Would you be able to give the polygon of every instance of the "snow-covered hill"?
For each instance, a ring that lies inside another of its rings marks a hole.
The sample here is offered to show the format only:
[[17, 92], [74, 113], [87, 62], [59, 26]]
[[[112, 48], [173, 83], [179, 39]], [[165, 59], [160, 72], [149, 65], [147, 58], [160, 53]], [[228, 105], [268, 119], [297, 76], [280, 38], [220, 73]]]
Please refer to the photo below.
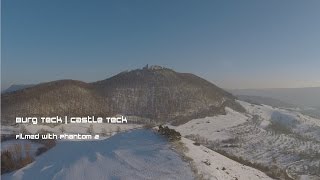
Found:
[[0, 179], [7, 180], [33, 180], [37, 179], [46, 180], [85, 180], [90, 179], [94, 180], [135, 179], [139, 180], [150, 179], [158, 179], [189, 180], [194, 179], [191, 169], [186, 162], [182, 161], [179, 155], [170, 149], [170, 146], [165, 139], [157, 135], [150, 131], [144, 130], [136, 130], [118, 134], [108, 139], [99, 141], [83, 141], [79, 142], [69, 141], [61, 141], [53, 148], [37, 158], [34, 162], [19, 170], [9, 174], [2, 175]]
[[176, 127], [172, 126], [184, 136], [202, 143], [206, 146], [228, 156], [237, 158], [247, 163], [251, 163], [260, 167], [269, 168], [268, 171], [276, 171], [271, 168], [276, 169], [280, 171], [287, 172], [288, 176], [295, 178], [306, 177], [320, 177], [320, 120], [306, 116], [298, 112], [286, 110], [264, 105], [254, 105], [242, 101], [238, 101], [248, 112], [243, 114], [234, 111], [228, 108], [226, 110], [227, 114], [199, 119], [192, 120], [185, 124]]
[[199, 135], [210, 140], [218, 140], [229, 139], [230, 135], [225, 132], [224, 130], [228, 128], [236, 126], [240, 124], [242, 124], [248, 121], [249, 117], [244, 114], [235, 111], [229, 108], [226, 108], [227, 115], [220, 115], [198, 119], [195, 119], [184, 124], [176, 127], [175, 126], [171, 126], [181, 133], [183, 136], [195, 134], [193, 135]]

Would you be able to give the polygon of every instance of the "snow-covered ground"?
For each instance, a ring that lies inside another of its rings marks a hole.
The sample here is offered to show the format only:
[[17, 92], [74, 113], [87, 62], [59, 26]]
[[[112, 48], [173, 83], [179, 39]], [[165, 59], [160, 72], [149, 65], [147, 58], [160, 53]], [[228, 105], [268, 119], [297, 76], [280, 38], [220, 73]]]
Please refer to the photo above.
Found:
[[179, 180], [182, 179], [186, 180], [194, 178], [190, 167], [187, 162], [182, 161], [179, 155], [170, 149], [170, 146], [164, 138], [153, 133], [152, 131], [140, 129], [118, 134], [108, 139], [99, 141], [82, 141], [78, 142], [70, 141], [59, 141], [56, 146], [37, 158], [33, 163], [15, 172], [0, 176], [4, 180], [18, 180], [22, 179], [29, 180], [40, 179], [47, 180], [45, 179], [61, 180], [66, 179], [70, 180], [105, 179], [137, 179], [141, 180], [146, 179], [175, 179]]
[[320, 127], [320, 120], [304, 115], [298, 111], [288, 110], [272, 107], [267, 105], [263, 105], [259, 106], [260, 105], [255, 105], [242, 101], [237, 101], [245, 108], [249, 114], [253, 115], [257, 115], [262, 119], [268, 124], [271, 121], [283, 121], [283, 123], [301, 123], [307, 125], [316, 126]]
[[226, 157], [207, 148], [203, 146], [197, 146], [193, 144], [194, 142], [186, 138], [182, 138], [182, 141], [188, 149], [185, 155], [193, 159], [193, 162], [199, 173], [199, 174], [203, 175], [203, 179], [218, 180], [236, 180], [234, 179], [243, 180], [261, 180], [272, 179], [266, 175], [262, 172], [247, 166], [245, 166]]
[[[320, 120], [306, 116], [293, 110], [286, 110], [264, 105], [254, 105], [242, 101], [238, 101], [247, 111], [247, 113], [240, 113], [226, 107], [227, 114], [192, 120], [180, 126], [170, 126], [178, 131], [184, 136], [196, 135], [207, 140], [205, 145], [211, 149], [222, 150], [230, 155], [240, 157], [247, 161], [260, 164], [266, 167], [276, 166], [286, 171], [288, 175], [297, 179], [320, 178]], [[158, 147], [163, 147], [156, 141], [154, 142], [146, 137], [148, 144], [140, 144], [141, 139], [129, 138], [115, 140], [109, 139], [114, 143], [104, 146], [102, 142], [109, 141], [102, 138], [101, 142], [90, 141], [76, 142], [62, 141], [51, 150], [37, 158], [34, 163], [22, 169], [3, 177], [9, 179], [22, 177], [27, 179], [32, 178], [31, 174], [38, 174], [40, 178], [63, 179], [78, 179], [79, 174], [87, 173], [89, 177], [100, 178], [115, 179], [119, 178], [124, 179], [162, 179], [186, 179], [192, 177], [190, 170], [180, 159], [172, 155], [166, 150], [154, 150]], [[185, 154], [193, 160], [195, 166], [204, 177], [210, 179], [269, 179], [264, 173], [249, 167], [242, 165], [203, 146], [196, 146], [188, 139], [182, 137], [182, 141], [190, 150]], [[52, 127], [40, 125], [25, 125], [26, 130], [31, 133], [35, 133], [42, 129], [61, 134], [62, 129], [68, 133], [87, 133], [90, 124], [69, 124]], [[114, 135], [119, 130], [124, 131], [141, 127], [140, 125], [128, 124], [93, 124], [94, 133], [106, 132], [110, 135]], [[20, 127], [3, 126], [1, 130], [3, 134], [19, 133]], [[64, 150], [70, 155], [72, 159], [62, 156], [66, 160], [59, 160], [57, 153], [63, 154]], [[132, 142], [142, 145], [145, 147], [140, 149]], [[111, 155], [103, 148], [111, 148]], [[125, 172], [121, 171], [117, 168], [124, 166]], [[73, 154], [71, 149], [81, 149]], [[156, 153], [149, 157], [150, 150]], [[158, 160], [162, 162], [159, 166], [155, 165]], [[142, 154], [148, 154], [148, 158], [143, 158]], [[151, 173], [142, 170], [148, 168]], [[136, 171], [144, 172], [137, 175]], [[165, 164], [165, 158], [170, 164]], [[172, 167], [178, 165], [178, 170]], [[172, 165], [177, 162], [182, 164]], [[186, 174], [180, 172], [186, 170]], [[107, 176], [102, 172], [108, 172]], [[168, 173], [167, 177], [162, 175]], [[42, 160], [43, 156], [47, 158]], [[48, 159], [50, 163], [46, 163]]]
[[227, 115], [221, 115], [210, 117], [203, 118], [199, 119], [195, 119], [188, 122], [177, 127], [171, 126], [169, 126], [174, 128], [184, 136], [187, 135], [196, 134], [200, 135], [200, 136], [211, 140], [226, 139], [230, 138], [229, 134], [223, 131], [228, 128], [233, 127], [240, 124], [244, 123], [250, 118], [245, 115], [235, 111], [229, 108], [226, 108]]
[[286, 110], [264, 105], [254, 105], [241, 101], [237, 101], [248, 111], [244, 115], [227, 108], [227, 115], [222, 115], [200, 119], [194, 119], [185, 124], [176, 127], [172, 126], [184, 136], [189, 138], [194, 137], [199, 137], [206, 140], [206, 146], [218, 150], [222, 150], [231, 155], [239, 157], [251, 162], [261, 164], [267, 167], [276, 166], [287, 171], [289, 175], [296, 178], [303, 177], [310, 177], [315, 175], [320, 177], [320, 120], [306, 116], [298, 112], [290, 110]]

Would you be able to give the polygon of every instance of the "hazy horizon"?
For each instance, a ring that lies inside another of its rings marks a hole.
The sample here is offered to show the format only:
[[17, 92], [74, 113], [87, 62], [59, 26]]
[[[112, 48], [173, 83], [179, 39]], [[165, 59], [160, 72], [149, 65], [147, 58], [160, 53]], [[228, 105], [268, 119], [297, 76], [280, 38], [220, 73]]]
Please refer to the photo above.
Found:
[[[223, 89], [228, 90], [261, 90], [284, 89], [288, 89], [311, 88], [320, 88], [320, 84], [319, 86], [313, 86], [295, 87], [276, 87], [254, 88], [227, 88], [223, 87], [216, 83], [209, 80], [211, 82], [217, 85]], [[40, 83], [44, 83], [54, 81], [61, 80], [65, 80], [68, 78], [64, 78], [60, 79], [55, 79], [48, 81], [37, 82], [31, 83], [12, 84], [6, 87], [1, 87], [1, 91], [5, 90], [12, 86], [17, 85], [24, 85], [22, 86], [29, 85], [36, 85]], [[92, 81], [85, 81], [78, 79], [72, 79], [70, 80], [75, 80], [82, 81], [88, 83], [94, 82], [106, 79], [111, 77], [117, 74], [114, 74], [110, 76], [103, 79], [99, 79]], [[124, 71], [126, 71], [125, 69]], [[187, 73], [186, 71], [185, 73]], [[208, 80], [207, 78], [206, 80]]]
[[139, 1], [133, 2], [128, 0], [120, 1], [88, 1], [82, 0], [58, 1], [36, 0], [31, 1], [15, 0], [2, 0], [1, 5], [2, 12], [1, 81], [1, 90], [5, 89], [14, 84], [34, 84], [62, 79], [71, 79], [89, 82], [105, 79], [122, 71], [140, 68], [146, 65], [160, 65], [173, 69], [178, 72], [186, 72], [195, 74], [225, 89], [254, 89], [277, 88], [320, 87], [320, 34], [320, 24], [316, 22], [320, 17], [320, 1], [313, 0], [307, 1], [283, 0], [257, 1], [251, 0], [241, 1]]

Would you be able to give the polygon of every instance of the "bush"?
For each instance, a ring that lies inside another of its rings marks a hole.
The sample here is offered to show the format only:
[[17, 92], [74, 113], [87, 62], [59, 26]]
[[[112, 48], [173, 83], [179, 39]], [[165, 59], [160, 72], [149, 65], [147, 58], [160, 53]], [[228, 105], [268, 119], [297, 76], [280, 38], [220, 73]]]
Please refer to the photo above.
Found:
[[198, 142], [194, 142], [193, 144], [197, 146], [198, 146], [202, 145]]
[[121, 132], [121, 129], [118, 125], [116, 131], [117, 133]]
[[155, 125], [155, 123], [150, 123], [152, 122], [144, 124], [143, 128], [148, 129], [152, 129]]
[[10, 153], [7, 149], [6, 151], [1, 152], [1, 174], [2, 174], [13, 171], [15, 168], [15, 163], [12, 156], [11, 151]]
[[59, 129], [61, 133], [65, 133], [66, 130], [65, 129], [63, 125], [59, 128]]
[[26, 134], [30, 134], [30, 133], [23, 124], [22, 126], [21, 124], [20, 128], [19, 133]]
[[9, 149], [10, 153], [11, 152], [13, 160], [16, 161], [20, 161], [22, 158], [23, 157], [22, 152], [22, 148], [21, 144], [13, 144]]
[[87, 133], [92, 134], [94, 134], [94, 129], [92, 124], [91, 123], [87, 130]]
[[42, 147], [38, 148], [36, 152], [36, 156], [38, 156], [42, 154], [48, 150], [46, 147]]
[[30, 163], [34, 160], [30, 154], [30, 150], [31, 146], [30, 144], [26, 144], [25, 147], [25, 156], [23, 156], [22, 148], [21, 144], [15, 144], [8, 149], [10, 150], [6, 150], [2, 152], [1, 153], [1, 174], [7, 173], [21, 168]]
[[287, 174], [285, 170], [280, 168], [275, 165], [269, 167], [259, 163], [253, 162], [250, 161], [234, 155], [230, 154], [223, 150], [219, 149], [215, 149], [209, 148], [217, 152], [222, 155], [231, 159], [242, 164], [259, 170], [263, 172], [270, 177], [275, 179], [292, 180]]
[[107, 136], [108, 134], [107, 130], [104, 128], [102, 128], [101, 131], [101, 135], [103, 136]]
[[160, 134], [165, 136], [170, 140], [168, 141], [172, 141], [181, 140], [181, 134], [173, 129], [168, 128], [167, 126], [163, 127], [160, 124], [158, 131]]
[[40, 140], [35, 140], [36, 142], [45, 145], [42, 147], [38, 148], [35, 154], [37, 155], [35, 156], [38, 156], [42, 154], [52, 148], [56, 145], [56, 141], [55, 140], [47, 139], [38, 139]]
[[[55, 146], [56, 144], [56, 140], [52, 139], [37, 139], [35, 140], [31, 140], [34, 142], [38, 143], [43, 144], [46, 149], [48, 150]], [[39, 136], [44, 135], [51, 133], [53, 133], [47, 130], [42, 129], [37, 132], [38, 133], [41, 135]], [[37, 155], [37, 153], [40, 148], [39, 148], [36, 153]]]
[[199, 145], [197, 144], [202, 145], [200, 144], [207, 146], [207, 145], [211, 145], [213, 142], [208, 140], [207, 138], [202, 137], [198, 134], [196, 135], [193, 134], [185, 136], [187, 138], [191, 140], [195, 141], [194, 145]]

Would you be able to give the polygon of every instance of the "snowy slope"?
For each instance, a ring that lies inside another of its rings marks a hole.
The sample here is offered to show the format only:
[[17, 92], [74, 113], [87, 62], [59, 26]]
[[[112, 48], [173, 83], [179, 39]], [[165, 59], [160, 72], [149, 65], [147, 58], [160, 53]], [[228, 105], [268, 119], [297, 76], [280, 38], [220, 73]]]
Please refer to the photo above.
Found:
[[306, 125], [316, 126], [320, 127], [320, 120], [302, 114], [302, 113], [295, 111], [291, 111], [279, 108], [272, 107], [267, 105], [263, 105], [259, 106], [260, 105], [255, 105], [245, 102], [241, 101], [237, 101], [247, 110], [247, 112], [252, 115], [257, 115], [261, 117], [264, 121], [277, 120], [283, 119], [282, 120], [287, 122], [288, 123], [294, 123], [295, 121]]
[[320, 120], [302, 114], [292, 110], [286, 110], [264, 105], [255, 105], [241, 101], [237, 101], [246, 109], [247, 113], [243, 114], [239, 113], [227, 108], [227, 114], [212, 117], [208, 117], [201, 119], [194, 119], [185, 124], [176, 127], [171, 125], [184, 136], [194, 140], [198, 139], [205, 146], [215, 150], [223, 151], [232, 156], [240, 157], [247, 161], [267, 167], [276, 167], [287, 172], [288, 175], [297, 179], [301, 177], [310, 177], [317, 176], [320, 180]]
[[221, 115], [199, 119], [195, 119], [177, 127], [172, 126], [170, 126], [174, 128], [182, 134], [182, 136], [193, 134], [197, 134], [208, 139], [212, 140], [223, 139], [227, 139], [231, 137], [223, 130], [244, 123], [249, 119], [247, 116], [241, 113], [235, 111], [227, 107], [226, 110], [227, 114], [225, 115]]
[[187, 163], [182, 161], [179, 155], [170, 149], [170, 147], [166, 140], [150, 131], [144, 130], [134, 130], [134, 131], [118, 134], [108, 139], [99, 141], [82, 141], [78, 142], [68, 141], [60, 141], [57, 146], [40, 156], [31, 164], [19, 170], [9, 174], [2, 175], [2, 180], [18, 180], [22, 179], [29, 180], [39, 179], [46, 180], [46, 179], [61, 180], [65, 179], [70, 180], [105, 179], [105, 180], [122, 179], [161, 179], [165, 180], [169, 179], [186, 180], [193, 179], [193, 173]]
[[261, 180], [272, 179], [266, 175], [262, 172], [247, 166], [245, 166], [230, 159], [203, 146], [197, 146], [193, 144], [194, 142], [186, 138], [182, 138], [182, 142], [185, 144], [188, 149], [186, 156], [187, 156], [193, 159], [194, 164], [198, 170], [199, 173], [202, 174], [204, 179], [221, 180], [236, 180], [234, 179], [243, 180]]

